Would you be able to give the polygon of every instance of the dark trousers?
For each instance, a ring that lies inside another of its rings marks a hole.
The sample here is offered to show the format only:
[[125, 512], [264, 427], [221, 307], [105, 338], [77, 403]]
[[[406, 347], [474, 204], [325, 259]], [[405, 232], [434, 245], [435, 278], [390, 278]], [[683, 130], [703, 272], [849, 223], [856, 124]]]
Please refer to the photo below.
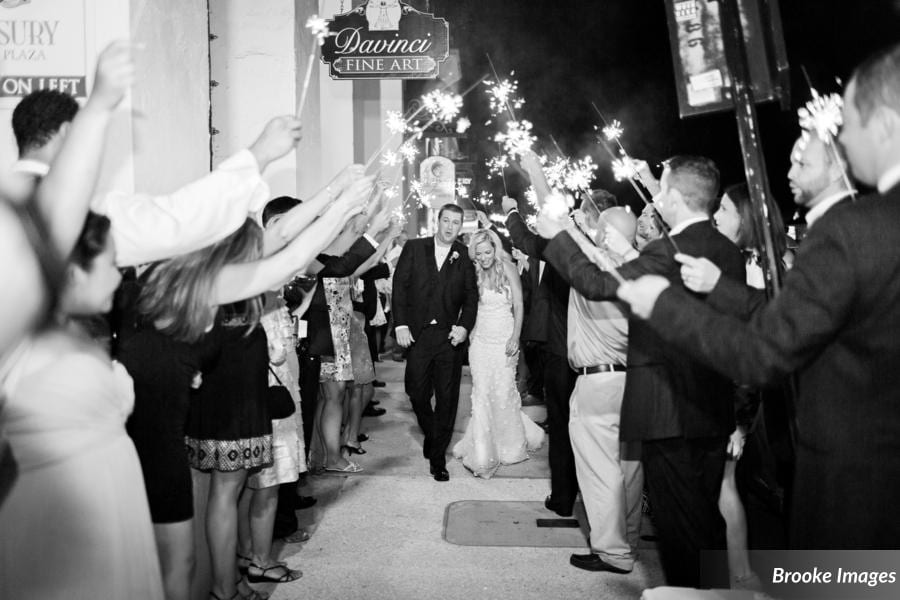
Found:
[[525, 342], [522, 346], [523, 357], [527, 368], [526, 392], [538, 398], [544, 398], [544, 378], [543, 351], [538, 343], [532, 342]]
[[299, 383], [301, 399], [301, 412], [303, 423], [304, 440], [307, 453], [309, 452], [313, 434], [315, 415], [318, 401], [319, 385], [319, 380], [321, 361], [319, 355], [311, 355], [305, 350], [299, 350], [298, 354], [299, 368]]
[[578, 489], [574, 457], [569, 436], [569, 399], [574, 388], [577, 375], [569, 366], [567, 359], [545, 351], [543, 355], [544, 367], [544, 387], [548, 426], [548, 454], [551, 473], [551, 490], [552, 502], [560, 512], [568, 513], [572, 510]]
[[[668, 585], [690, 587], [729, 587], [726, 549], [726, 527], [718, 507], [718, 500], [724, 468], [727, 437], [693, 439], [674, 438], [642, 441], [642, 461], [653, 521], [658, 535], [660, 556]], [[704, 554], [701, 570], [701, 551], [719, 551]]]
[[[419, 334], [408, 353], [405, 375], [405, 390], [409, 397], [419, 425], [424, 434], [426, 447], [430, 448], [429, 460], [433, 468], [446, 468], [446, 452], [452, 437], [458, 403], [462, 364], [462, 346], [453, 347], [448, 340], [449, 330], [445, 328], [425, 327]], [[433, 409], [431, 402], [432, 395], [435, 399]]]

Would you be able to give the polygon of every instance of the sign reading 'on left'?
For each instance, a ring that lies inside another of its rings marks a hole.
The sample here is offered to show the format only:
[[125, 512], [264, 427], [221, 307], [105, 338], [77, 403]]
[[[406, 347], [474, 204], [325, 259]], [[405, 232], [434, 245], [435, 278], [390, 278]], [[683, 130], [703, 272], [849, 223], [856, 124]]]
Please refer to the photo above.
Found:
[[86, 97], [86, 47], [85, 0], [0, 0], [0, 98], [20, 98], [36, 90], [47, 89], [57, 90], [81, 98]]

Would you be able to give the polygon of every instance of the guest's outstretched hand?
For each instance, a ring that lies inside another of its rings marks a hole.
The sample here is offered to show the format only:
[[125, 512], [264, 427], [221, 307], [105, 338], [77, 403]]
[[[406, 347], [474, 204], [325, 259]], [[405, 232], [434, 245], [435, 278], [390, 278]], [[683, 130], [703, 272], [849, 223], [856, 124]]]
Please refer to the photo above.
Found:
[[342, 209], [347, 211], [348, 218], [360, 213], [365, 209], [367, 201], [370, 195], [374, 185], [374, 176], [370, 176], [358, 179], [345, 188], [338, 198], [336, 202]]
[[479, 223], [481, 224], [482, 228], [489, 229], [491, 226], [491, 222], [485, 212], [480, 210], [476, 210], [476, 215]]
[[516, 200], [512, 198], [507, 196], [503, 196], [501, 202], [501, 206], [504, 213], [507, 214], [511, 211], [518, 208], [518, 204]]
[[651, 315], [656, 302], [659, 296], [670, 284], [666, 278], [656, 275], [644, 275], [639, 278], [620, 285], [617, 290], [617, 296], [622, 300], [630, 305], [633, 314], [643, 319], [648, 319]]
[[697, 258], [679, 253], [674, 258], [682, 265], [680, 269], [682, 280], [686, 288], [694, 292], [701, 293], [709, 293], [716, 285], [721, 275], [721, 271], [716, 265], [706, 258], [701, 257]]
[[85, 106], [108, 111], [115, 109], [122, 100], [134, 81], [135, 69], [132, 57], [132, 45], [129, 41], [119, 40], [111, 43], [101, 52], [98, 58], [93, 88]]
[[281, 116], [274, 118], [267, 123], [257, 140], [251, 145], [249, 149], [256, 159], [261, 172], [273, 161], [285, 155], [293, 149], [302, 137], [302, 125], [300, 120], [292, 116]]

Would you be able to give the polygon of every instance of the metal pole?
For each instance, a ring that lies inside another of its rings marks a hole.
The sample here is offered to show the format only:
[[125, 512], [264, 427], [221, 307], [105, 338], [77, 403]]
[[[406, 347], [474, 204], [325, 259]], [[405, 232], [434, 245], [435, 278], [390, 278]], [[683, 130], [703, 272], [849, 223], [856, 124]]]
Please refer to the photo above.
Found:
[[725, 53], [732, 81], [732, 98], [734, 105], [747, 182], [756, 217], [757, 232], [762, 235], [767, 291], [772, 297], [780, 292], [780, 256], [776, 256], [767, 207], [776, 205], [769, 201], [771, 197], [758, 131], [757, 119], [738, 4], [737, 0], [719, 0], [720, 16]]

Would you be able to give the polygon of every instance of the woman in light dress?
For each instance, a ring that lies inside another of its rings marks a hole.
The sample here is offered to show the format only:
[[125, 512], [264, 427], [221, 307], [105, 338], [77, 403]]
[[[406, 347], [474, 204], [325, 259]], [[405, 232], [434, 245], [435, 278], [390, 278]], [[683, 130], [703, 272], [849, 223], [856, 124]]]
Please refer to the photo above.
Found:
[[515, 374], [523, 316], [523, 305], [521, 284], [515, 267], [496, 234], [489, 230], [480, 230], [473, 235], [469, 245], [469, 256], [476, 265], [479, 293], [477, 320], [470, 337], [469, 360], [472, 380], [471, 417], [463, 438], [455, 445], [452, 452], [476, 477], [491, 478], [500, 466], [518, 463], [528, 459], [528, 452], [538, 449], [543, 442], [544, 431], [521, 411], [521, 399], [516, 387]]
[[[24, 341], [4, 365], [3, 388], [7, 397], [2, 419], [20, 470], [19, 478], [0, 514], [0, 598], [163, 598], [163, 588], [140, 462], [124, 426], [134, 401], [131, 378], [120, 364], [111, 361], [103, 348], [91, 339], [74, 318], [107, 313], [120, 278], [114, 263], [114, 250], [107, 218], [91, 215], [70, 259], [61, 305], [60, 326]], [[36, 565], [48, 565], [51, 569], [35, 572]]]

